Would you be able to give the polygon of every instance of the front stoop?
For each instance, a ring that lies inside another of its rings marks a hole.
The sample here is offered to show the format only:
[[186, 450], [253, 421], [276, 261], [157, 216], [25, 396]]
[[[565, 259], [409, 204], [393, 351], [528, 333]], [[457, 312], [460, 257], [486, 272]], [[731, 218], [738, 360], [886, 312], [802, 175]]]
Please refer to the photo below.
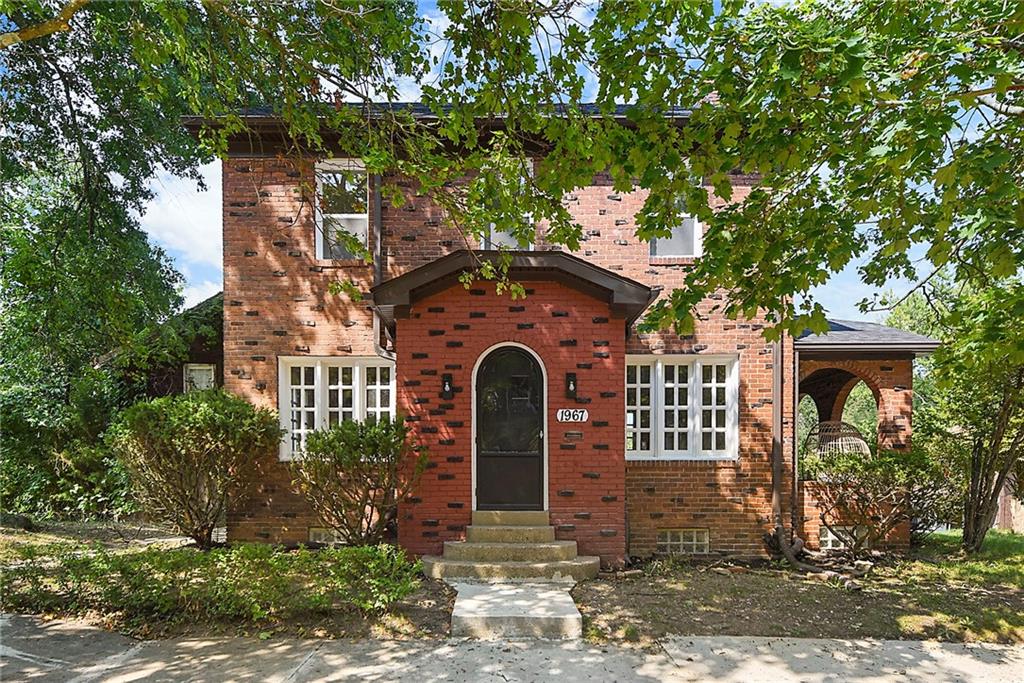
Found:
[[557, 541], [547, 512], [525, 511], [481, 511], [473, 513], [471, 526], [467, 528], [466, 541], [445, 542], [443, 556], [423, 557], [424, 573], [428, 576], [446, 580], [457, 590], [457, 595], [452, 615], [452, 635], [457, 637], [492, 638], [534, 638], [571, 639], [581, 637], [582, 618], [569, 592], [576, 580], [596, 577], [600, 567], [599, 557], [578, 557], [576, 541]]
[[473, 583], [453, 582], [458, 595], [452, 613], [451, 636], [485, 639], [516, 638], [575, 639], [582, 636], [582, 618], [569, 592], [570, 586], [550, 582], [538, 583]]
[[472, 514], [472, 525], [467, 528], [467, 541], [445, 542], [443, 556], [426, 556], [422, 558], [425, 575], [440, 579], [468, 579], [493, 581], [514, 580], [554, 580], [573, 581], [596, 577], [600, 567], [600, 558], [590, 556], [578, 556], [575, 541], [556, 541], [547, 511], [479, 511]]

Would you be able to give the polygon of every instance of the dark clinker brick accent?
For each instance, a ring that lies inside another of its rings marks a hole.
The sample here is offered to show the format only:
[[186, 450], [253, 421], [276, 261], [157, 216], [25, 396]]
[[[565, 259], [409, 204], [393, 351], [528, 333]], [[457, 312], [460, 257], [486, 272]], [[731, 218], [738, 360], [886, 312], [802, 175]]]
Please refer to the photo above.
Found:
[[533, 323], [518, 323], [517, 325], [517, 329], [524, 330], [531, 329], [535, 328]]
[[602, 502], [614, 502], [618, 500], [618, 497], [613, 495], [606, 495], [601, 498]]
[[601, 475], [599, 472], [585, 472], [581, 475], [585, 478], [594, 479], [599, 479]]
[[454, 480], [456, 477], [456, 475], [451, 473], [442, 473], [438, 475], [438, 480]]
[[577, 519], [586, 520], [591, 518], [591, 512], [578, 512], [574, 514], [574, 518]]

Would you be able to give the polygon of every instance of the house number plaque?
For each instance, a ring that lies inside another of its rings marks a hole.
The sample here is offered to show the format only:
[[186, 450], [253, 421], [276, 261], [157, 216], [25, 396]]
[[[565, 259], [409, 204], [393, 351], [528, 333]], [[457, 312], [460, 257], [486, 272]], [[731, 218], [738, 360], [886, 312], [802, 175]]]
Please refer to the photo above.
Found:
[[587, 409], [582, 409], [564, 408], [556, 411], [556, 420], [560, 423], [583, 423], [589, 421], [589, 413]]

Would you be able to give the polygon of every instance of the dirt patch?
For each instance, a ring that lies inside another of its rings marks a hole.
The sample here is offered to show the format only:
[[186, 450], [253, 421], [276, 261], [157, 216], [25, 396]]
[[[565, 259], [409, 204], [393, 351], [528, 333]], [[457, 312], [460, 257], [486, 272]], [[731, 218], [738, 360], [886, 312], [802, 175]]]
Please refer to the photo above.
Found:
[[713, 635], [844, 638], [930, 639], [1011, 643], [1024, 643], [1024, 591], [1000, 586], [997, 590], [982, 587], [908, 581], [895, 569], [884, 568], [860, 581], [864, 589], [856, 591], [805, 579], [786, 570], [754, 567], [721, 573], [708, 566], [656, 563], [648, 566], [641, 575], [615, 579], [600, 579], [579, 584], [572, 593], [584, 617], [586, 637], [595, 641], [611, 640], [649, 645], [664, 635]]
[[13, 556], [15, 547], [29, 545], [41, 545], [63, 543], [77, 543], [98, 544], [109, 550], [137, 548], [156, 543], [167, 545], [179, 545], [192, 542], [164, 527], [143, 523], [136, 524], [121, 522], [34, 521], [32, 532], [10, 527], [0, 527], [0, 560]]

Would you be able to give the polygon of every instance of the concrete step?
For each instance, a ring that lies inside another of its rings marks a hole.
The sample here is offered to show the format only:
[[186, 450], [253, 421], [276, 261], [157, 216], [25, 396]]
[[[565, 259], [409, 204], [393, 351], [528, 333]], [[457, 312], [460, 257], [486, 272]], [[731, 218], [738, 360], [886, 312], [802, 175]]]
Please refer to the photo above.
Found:
[[503, 526], [545, 526], [550, 524], [548, 511], [473, 511], [472, 516], [472, 525]]
[[593, 556], [579, 556], [574, 559], [544, 562], [509, 561], [476, 562], [469, 560], [451, 560], [436, 556], [422, 556], [424, 574], [430, 578], [445, 579], [461, 578], [493, 581], [525, 579], [568, 581], [596, 578], [600, 567], [600, 558]]
[[451, 636], [488, 639], [497, 638], [533, 638], [566, 639], [579, 638], [582, 634], [582, 618], [569, 593], [569, 587], [550, 583], [488, 584], [455, 582], [453, 586], [458, 591], [451, 618]]
[[452, 541], [444, 543], [444, 560], [459, 561], [466, 560], [483, 562], [508, 561], [544, 562], [548, 561], [571, 560], [577, 556], [577, 543], [573, 541], [553, 541], [545, 543], [508, 543], [502, 542], [492, 543]]
[[477, 525], [467, 526], [466, 541], [474, 543], [542, 543], [555, 541], [554, 526], [527, 526], [523, 525], [509, 526]]

